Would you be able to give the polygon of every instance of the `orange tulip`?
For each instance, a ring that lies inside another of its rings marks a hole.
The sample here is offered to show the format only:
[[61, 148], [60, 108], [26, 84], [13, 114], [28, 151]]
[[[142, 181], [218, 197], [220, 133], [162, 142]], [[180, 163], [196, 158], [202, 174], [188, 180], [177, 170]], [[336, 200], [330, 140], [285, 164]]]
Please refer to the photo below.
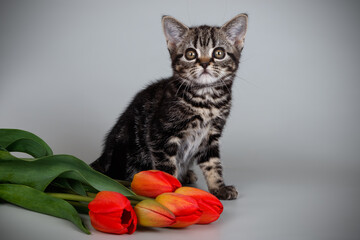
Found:
[[223, 206], [219, 199], [217, 198], [213, 195], [203, 190], [191, 187], [181, 187], [176, 190], [175, 193], [181, 194], [185, 195], [190, 196], [196, 200], [199, 206], [202, 211], [203, 212], [199, 221], [198, 224], [207, 224], [216, 221], [219, 217], [223, 210]]
[[148, 199], [149, 200], [144, 200], [137, 204], [134, 208], [135, 211], [138, 219], [138, 223], [143, 226], [150, 227], [167, 227], [175, 223], [175, 215], [168, 209], [159, 203], [154, 200]]
[[131, 188], [136, 194], [148, 197], [154, 198], [160, 194], [167, 192], [174, 192], [177, 188], [181, 187], [181, 183], [173, 176], [167, 173], [157, 170], [149, 170], [147, 171], [143, 171], [135, 174], [133, 180], [131, 184]]
[[188, 196], [175, 193], [164, 193], [158, 196], [157, 196], [155, 200], [167, 208], [174, 213], [176, 222], [169, 227], [178, 228], [182, 228], [194, 224], [198, 222], [202, 214], [202, 212], [199, 207], [197, 203], [193, 198]]
[[108, 233], [122, 234], [126, 233], [131, 234], [136, 230], [137, 220], [136, 214], [131, 206], [130, 202], [125, 196], [121, 194], [116, 192], [106, 191], [100, 191], [96, 196], [94, 200], [90, 202], [88, 206], [89, 210], [89, 214], [92, 226], [97, 230]]

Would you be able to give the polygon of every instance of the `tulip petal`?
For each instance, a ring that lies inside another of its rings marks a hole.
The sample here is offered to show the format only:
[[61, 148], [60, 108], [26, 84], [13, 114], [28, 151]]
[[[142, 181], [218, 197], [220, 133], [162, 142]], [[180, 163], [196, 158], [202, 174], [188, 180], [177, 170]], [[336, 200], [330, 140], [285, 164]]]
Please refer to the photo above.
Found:
[[181, 187], [176, 190], [175, 193], [177, 193], [185, 195], [190, 196], [196, 200], [200, 208], [203, 212], [203, 213], [198, 223], [199, 224], [207, 224], [216, 221], [219, 217], [223, 210], [223, 206], [219, 199], [217, 198], [213, 195], [203, 190], [191, 187]]
[[136, 229], [137, 224], [135, 221], [131, 223], [128, 227], [128, 234], [130, 234], [134, 233]]
[[176, 223], [170, 226], [171, 227], [180, 228], [189, 226], [198, 222], [202, 214], [202, 212], [199, 207], [196, 201], [192, 197], [175, 193], [163, 193], [156, 198], [156, 201], [163, 205], [171, 211], [173, 212], [176, 218]]
[[106, 215], [99, 213], [95, 213], [90, 211], [89, 214], [92, 226], [97, 230], [102, 232], [118, 234], [123, 234], [128, 233], [128, 229], [119, 222], [121, 216], [111, 216], [107, 214]]
[[201, 203], [203, 202], [198, 202], [200, 208], [203, 212], [201, 216], [199, 222], [198, 220], [197, 224], [207, 224], [216, 221], [220, 216], [219, 212], [213, 207], [215, 206], [210, 206], [207, 204]]
[[159, 203], [153, 200], [147, 199], [149, 200], [144, 200], [137, 204], [134, 208], [135, 211], [137, 215], [138, 219], [140, 225], [150, 227], [167, 227], [175, 223], [175, 215], [168, 209]]
[[181, 183], [173, 176], [167, 173], [157, 170], [149, 170], [147, 171], [143, 171], [135, 174], [131, 184], [131, 188], [136, 194], [144, 196], [153, 198], [164, 192], [174, 192], [177, 188], [181, 187]]
[[[175, 191], [178, 188], [182, 186], [178, 179], [171, 175], [165, 172], [159, 171], [168, 182], [172, 188], [172, 191], [171, 192]], [[156, 171], [158, 170], [154, 170], [152, 171]]]
[[89, 209], [94, 212], [108, 213], [112, 212], [121, 211], [126, 206], [130, 206], [130, 203], [128, 199], [121, 194], [116, 192], [106, 191], [102, 191], [97, 194], [95, 199], [93, 201], [89, 203]]
[[163, 193], [156, 198], [156, 201], [168, 208], [171, 211], [176, 215], [183, 214], [181, 215], [186, 215], [190, 214], [197, 209], [198, 209], [198, 205], [196, 201], [192, 198], [191, 197], [175, 193]]
[[196, 210], [196, 211], [191, 214], [192, 215], [182, 216], [178, 216], [176, 219], [176, 223], [175, 223], [169, 227], [173, 228], [183, 228], [192, 225], [196, 223], [198, 223], [200, 216], [201, 218], [202, 212], [201, 210]]

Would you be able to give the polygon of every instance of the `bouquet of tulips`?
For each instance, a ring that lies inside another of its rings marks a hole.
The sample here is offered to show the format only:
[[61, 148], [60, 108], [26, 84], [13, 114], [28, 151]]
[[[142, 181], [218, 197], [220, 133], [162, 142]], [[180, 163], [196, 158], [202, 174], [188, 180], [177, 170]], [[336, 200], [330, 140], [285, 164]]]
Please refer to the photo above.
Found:
[[[89, 214], [92, 226], [99, 231], [116, 234], [133, 233], [138, 225], [149, 227], [159, 227], [182, 228], [195, 224], [206, 224], [216, 221], [222, 212], [223, 207], [220, 201], [213, 195], [205, 191], [190, 187], [182, 187], [180, 182], [173, 176], [164, 172], [156, 170], [144, 171], [136, 174], [131, 183], [112, 179], [94, 170], [81, 160], [71, 155], [54, 155], [50, 147], [41, 139], [30, 132], [14, 129], [0, 129], [0, 198], [8, 202], [30, 210], [66, 219], [72, 222], [85, 233], [90, 233], [80, 218], [79, 213]], [[21, 152], [29, 154], [33, 158], [20, 158], [15, 156], [10, 152]]]

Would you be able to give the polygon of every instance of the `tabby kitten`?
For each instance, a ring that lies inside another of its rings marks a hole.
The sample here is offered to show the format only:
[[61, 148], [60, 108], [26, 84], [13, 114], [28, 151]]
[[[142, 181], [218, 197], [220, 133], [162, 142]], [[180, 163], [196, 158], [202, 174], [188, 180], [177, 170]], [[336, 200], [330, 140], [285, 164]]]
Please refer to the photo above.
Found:
[[219, 151], [219, 140], [231, 108], [231, 90], [244, 42], [248, 18], [246, 14], [239, 14], [221, 27], [201, 26], [189, 28], [172, 17], [166, 15], [162, 19], [162, 24], [172, 62], [173, 76], [169, 78], [157, 81], [138, 93], [119, 119], [107, 136], [102, 155], [90, 165], [95, 169], [113, 178], [131, 180], [135, 173], [143, 170], [156, 169], [167, 172], [178, 178], [181, 182], [187, 184], [194, 183], [197, 179], [191, 168], [194, 162], [199, 164], [207, 183], [209, 191], [220, 199], [235, 199], [238, 194], [234, 186], [226, 186], [223, 177]]

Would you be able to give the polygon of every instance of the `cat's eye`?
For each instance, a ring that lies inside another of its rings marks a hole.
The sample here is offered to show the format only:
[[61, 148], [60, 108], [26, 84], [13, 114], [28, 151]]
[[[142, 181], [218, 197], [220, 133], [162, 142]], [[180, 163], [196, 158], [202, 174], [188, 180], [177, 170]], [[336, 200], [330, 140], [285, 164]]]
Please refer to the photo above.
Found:
[[190, 48], [186, 50], [185, 54], [185, 58], [188, 60], [192, 60], [196, 58], [197, 56], [196, 50], [191, 48]]
[[219, 47], [219, 48], [214, 49], [213, 53], [213, 57], [217, 59], [223, 59], [225, 56], [225, 51], [224, 49]]

